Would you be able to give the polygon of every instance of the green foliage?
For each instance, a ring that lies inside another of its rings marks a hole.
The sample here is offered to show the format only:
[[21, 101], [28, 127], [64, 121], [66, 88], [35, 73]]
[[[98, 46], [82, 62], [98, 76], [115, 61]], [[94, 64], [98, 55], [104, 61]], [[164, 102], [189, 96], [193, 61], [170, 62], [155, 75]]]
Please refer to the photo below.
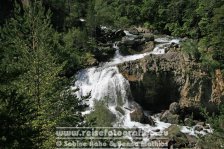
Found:
[[211, 53], [202, 53], [202, 57], [201, 58], [202, 62], [202, 66], [208, 70], [210, 71], [208, 72], [214, 72], [215, 69], [219, 68], [220, 64], [219, 62], [213, 59], [213, 54]]
[[180, 49], [185, 53], [189, 55], [194, 59], [198, 60], [200, 57], [200, 53], [198, 49], [198, 45], [196, 41], [192, 40], [187, 40], [181, 43], [182, 48]]
[[116, 116], [112, 113], [111, 112], [106, 105], [107, 104], [103, 101], [99, 101], [95, 102], [94, 108], [95, 110], [86, 117], [87, 119], [87, 121], [94, 121], [96, 126], [105, 127], [112, 127], [113, 122], [115, 122], [116, 118]]
[[[6, 148], [52, 148], [55, 144], [55, 127], [61, 124], [68, 124], [74, 126], [78, 124], [81, 120], [81, 115], [76, 114], [79, 107], [78, 100], [68, 92], [66, 87], [70, 85], [64, 78], [60, 78], [59, 73], [64, 69], [64, 62], [60, 63], [60, 55], [56, 55], [60, 48], [58, 34], [52, 27], [50, 21], [50, 13], [43, 8], [40, 2], [35, 2], [25, 9], [22, 16], [19, 9], [15, 9], [15, 16], [9, 20], [0, 30], [1, 44], [0, 51], [1, 55], [0, 60], [1, 61], [0, 68], [1, 81], [0, 90], [0, 107], [1, 123], [0, 146]], [[70, 47], [68, 38], [68, 42], [63, 46]]]
[[84, 66], [89, 66], [90, 64], [90, 66], [95, 64], [96, 63], [96, 59], [95, 59], [93, 54], [90, 52], [85, 52], [82, 56], [82, 62]]
[[69, 32], [63, 33], [62, 32], [59, 36], [60, 44], [59, 43], [57, 44], [58, 48], [58, 50], [53, 50], [54, 54], [59, 58], [57, 59], [59, 63], [64, 63], [65, 65], [63, 69], [63, 70], [67, 71], [65, 70], [77, 69], [81, 63], [80, 55], [81, 51], [77, 49], [82, 48], [85, 43], [83, 42], [86, 40], [86, 36], [83, 32], [78, 29], [71, 29], [67, 31]]
[[148, 22], [146, 22], [143, 24], [143, 28], [144, 27], [148, 29], [154, 30], [155, 29], [153, 25]]
[[175, 36], [184, 36], [184, 32], [185, 33], [178, 23], [170, 23], [166, 24], [165, 28], [169, 30], [171, 33], [172, 31], [172, 35]]
[[208, 122], [211, 126], [213, 130], [213, 133], [202, 137], [199, 139], [198, 146], [208, 149], [211, 148], [218, 149], [222, 147], [223, 146], [224, 138], [224, 105], [222, 104], [221, 104], [218, 109], [218, 110], [217, 114], [209, 115], [205, 108], [202, 108], [202, 113], [205, 113], [203, 114], [207, 119], [207, 124]]
[[219, 149], [223, 148], [223, 140], [224, 142], [223, 133], [222, 135], [210, 134], [205, 136], [201, 138], [200, 138], [197, 144], [197, 146], [198, 146], [205, 149], [212, 149], [210, 148], [215, 149]]
[[121, 17], [119, 17], [118, 20], [115, 20], [115, 23], [114, 23], [116, 27], [121, 28], [126, 28], [130, 26], [130, 20], [125, 16]]
[[222, 105], [219, 105], [217, 115], [213, 115], [210, 117], [208, 117], [208, 123], [212, 124], [212, 129], [213, 127], [216, 132], [224, 134], [224, 105], [220, 104]]

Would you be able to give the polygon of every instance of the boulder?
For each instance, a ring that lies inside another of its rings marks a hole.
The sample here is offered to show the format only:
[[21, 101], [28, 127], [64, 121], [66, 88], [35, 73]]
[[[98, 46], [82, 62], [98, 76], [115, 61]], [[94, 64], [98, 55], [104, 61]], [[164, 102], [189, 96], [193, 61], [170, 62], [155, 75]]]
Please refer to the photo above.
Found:
[[[136, 39], [143, 39], [143, 35], [134, 35], [133, 38]], [[145, 40], [145, 39], [144, 38], [144, 40]]]
[[146, 42], [143, 46], [143, 53], [148, 52], [154, 51], [153, 50], [155, 46], [155, 43], [152, 41], [148, 41], [150, 42]]
[[142, 27], [137, 27], [138, 32], [141, 33], [151, 33], [152, 31], [150, 29]]
[[139, 38], [135, 38], [131, 37], [132, 38], [127, 37], [123, 37], [121, 43], [120, 41], [120, 45], [128, 46], [131, 47], [135, 47], [141, 45], [145, 43], [145, 39], [144, 38], [140, 38], [139, 36]]
[[145, 116], [144, 121], [143, 123], [148, 124], [151, 126], [155, 126], [155, 123], [151, 116]]
[[131, 121], [142, 122], [144, 121], [145, 116], [142, 108], [136, 103], [134, 104], [133, 105], [134, 109], [130, 114]]
[[106, 42], [111, 41], [117, 39], [117, 40], [120, 39], [125, 36], [124, 30], [117, 30], [105, 27], [96, 27], [95, 33], [96, 37], [97, 40], [103, 43], [108, 43]]
[[178, 124], [179, 120], [179, 115], [175, 114], [173, 114], [168, 110], [166, 110], [162, 115], [160, 119], [162, 120], [160, 121], [162, 121], [173, 124]]
[[98, 43], [98, 46], [101, 47], [107, 47], [108, 48], [113, 46], [113, 43], [112, 42], [108, 42], [106, 43]]
[[116, 30], [111, 34], [111, 38], [114, 39], [119, 39], [125, 36], [126, 34], [125, 35], [124, 30], [118, 29], [120, 30]]
[[116, 36], [118, 37], [122, 37], [126, 35], [124, 32], [124, 30], [117, 30], [115, 33]]
[[178, 44], [174, 42], [173, 41], [170, 45], [170, 48], [179, 48], [179, 44]]
[[138, 29], [134, 28], [130, 28], [128, 31], [130, 32], [128, 33], [135, 35], [139, 35], [139, 33]]
[[136, 103], [134, 104], [133, 105], [134, 110], [130, 113], [131, 122], [132, 121], [134, 121], [139, 122], [144, 124], [148, 124], [154, 126], [155, 124], [154, 120], [149, 116], [146, 116], [144, 113], [142, 108]]
[[155, 132], [160, 132], [160, 129], [154, 129], [156, 130], [152, 130]]
[[205, 122], [198, 122], [197, 125], [202, 126], [206, 126]]
[[145, 43], [145, 39], [143, 38], [137, 38], [139, 39], [135, 39], [135, 45], [133, 46], [138, 46], [144, 44]]
[[194, 129], [196, 131], [202, 131], [203, 130], [203, 126], [199, 125], [196, 125]]
[[178, 114], [180, 111], [180, 107], [179, 103], [175, 102], [171, 103], [169, 107], [169, 111], [173, 114]]
[[122, 40], [119, 45], [132, 46], [136, 43], [135, 42], [134, 38], [131, 38], [123, 37]]
[[206, 129], [211, 129], [209, 125], [207, 125], [203, 127]]
[[144, 37], [146, 42], [153, 41], [155, 40], [155, 38], [153, 34], [144, 34], [143, 37], [143, 39]]

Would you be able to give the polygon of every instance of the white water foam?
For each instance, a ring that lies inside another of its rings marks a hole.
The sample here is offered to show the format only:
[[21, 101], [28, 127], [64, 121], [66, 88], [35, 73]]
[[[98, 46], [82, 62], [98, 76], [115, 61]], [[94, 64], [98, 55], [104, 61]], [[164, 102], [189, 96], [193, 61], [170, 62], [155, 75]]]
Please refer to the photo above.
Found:
[[[87, 114], [91, 113], [94, 109], [94, 102], [100, 100], [106, 100], [107, 105], [109, 110], [116, 116], [117, 122], [113, 125], [117, 127], [132, 128], [140, 128], [147, 132], [152, 136], [157, 136], [162, 135], [161, 133], [172, 124], [161, 122], [158, 117], [153, 117], [156, 125], [151, 127], [149, 124], [144, 124], [137, 122], [131, 121], [130, 115], [131, 111], [124, 107], [129, 107], [129, 101], [131, 101], [130, 90], [130, 86], [128, 81], [124, 78], [122, 74], [120, 74], [117, 66], [115, 65], [122, 63], [135, 60], [140, 59], [150, 54], [164, 54], [166, 46], [168, 46], [172, 43], [180, 44], [178, 39], [158, 38], [154, 40], [159, 43], [152, 52], [148, 52], [143, 54], [138, 54], [126, 56], [122, 56], [119, 51], [119, 48], [116, 43], [112, 46], [116, 49], [115, 57], [109, 62], [104, 63], [102, 66], [84, 69], [78, 72], [76, 76], [77, 80], [72, 88], [73, 89], [80, 89], [76, 93], [77, 97], [81, 99], [82, 96], [86, 96], [90, 94], [89, 100], [85, 102], [89, 106], [83, 114]], [[187, 133], [193, 135], [197, 135], [195, 130], [193, 126], [193, 128], [185, 126], [180, 126], [182, 132]], [[119, 106], [124, 112], [123, 114], [115, 109]], [[133, 35], [125, 31], [126, 35], [131, 36]], [[155, 131], [159, 129], [159, 132]]]
[[[119, 47], [115, 43], [113, 46], [116, 50], [115, 56], [110, 62], [106, 62], [106, 63], [102, 65], [105, 67], [114, 66], [125, 62], [132, 61], [144, 58], [146, 56], [152, 54], [156, 55], [165, 54], [165, 51], [166, 49], [171, 43], [176, 42], [176, 43], [179, 42], [179, 39], [168, 40], [167, 38], [158, 38], [154, 40], [159, 41], [162, 43], [157, 44], [153, 50], [152, 52], [148, 52], [141, 54], [130, 55], [126, 56], [122, 56], [119, 51]], [[161, 42], [161, 41], [165, 41], [166, 39], [166, 42]]]
[[131, 37], [136, 37], [136, 35], [131, 34], [129, 31], [125, 30], [124, 31], [125, 35]]
[[116, 66], [113, 66], [109, 67], [105, 67], [107, 68], [99, 67], [93, 67], [88, 69], [80, 70], [76, 76], [77, 80], [74, 87], [71, 88], [74, 89], [79, 89], [76, 93], [77, 97], [80, 98], [83, 96], [91, 95], [87, 102], [85, 102], [89, 105], [89, 109], [82, 114], [87, 114], [93, 110], [94, 108], [94, 102], [98, 100], [107, 100], [108, 107], [109, 106], [117, 106], [118, 104], [118, 98], [122, 99], [122, 103], [127, 103], [128, 96], [127, 93], [130, 89], [129, 88], [129, 83], [119, 72], [118, 68]]

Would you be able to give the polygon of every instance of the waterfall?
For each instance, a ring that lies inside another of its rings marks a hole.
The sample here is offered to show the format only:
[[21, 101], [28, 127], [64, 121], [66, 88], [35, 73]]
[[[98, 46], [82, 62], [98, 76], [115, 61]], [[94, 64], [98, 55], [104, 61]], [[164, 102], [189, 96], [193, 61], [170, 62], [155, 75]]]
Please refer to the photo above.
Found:
[[115, 42], [113, 45], [113, 48], [116, 49], [114, 58], [118, 58], [118, 59], [122, 58], [122, 54], [121, 56], [120, 51], [118, 45], [119, 42]]
[[[97, 101], [104, 101], [107, 107], [116, 117], [116, 122], [112, 125], [116, 127], [133, 128], [140, 128], [145, 131], [150, 132], [151, 136], [161, 135], [162, 132], [172, 124], [161, 122], [155, 115], [153, 118], [156, 123], [156, 126], [151, 126], [148, 124], [143, 124], [136, 122], [131, 121], [130, 114], [133, 111], [132, 106], [132, 97], [129, 82], [123, 76], [119, 71], [117, 65], [125, 62], [140, 59], [150, 54], [165, 54], [165, 49], [173, 43], [179, 44], [179, 39], [173, 39], [173, 40], [166, 38], [158, 38], [154, 40], [158, 43], [152, 52], [142, 53], [144, 54], [138, 54], [126, 56], [122, 56], [119, 51], [118, 43], [116, 41], [113, 46], [116, 50], [115, 56], [111, 61], [103, 63], [103, 64], [97, 67], [94, 67], [81, 70], [76, 74], [76, 79], [75, 84], [71, 88], [75, 90], [78, 89], [75, 93], [80, 100], [82, 96], [90, 95], [89, 99], [85, 102], [89, 107], [82, 113], [83, 115], [91, 113], [94, 109], [94, 103]], [[194, 134], [191, 127], [182, 127], [183, 132], [188, 133]], [[126, 31], [127, 36], [132, 36], [130, 33]], [[123, 112], [117, 110], [118, 106]], [[159, 129], [160, 132], [154, 131]]]
[[115, 66], [110, 66], [105, 68], [103, 67], [95, 67], [79, 71], [77, 75], [76, 76], [77, 82], [76, 80], [74, 89], [78, 88], [79, 89], [76, 93], [77, 97], [81, 99], [81, 96], [86, 96], [89, 94], [91, 95], [87, 102], [85, 103], [89, 105], [88, 110], [87, 110], [82, 114], [87, 114], [94, 110], [94, 103], [95, 101], [104, 100], [108, 107], [111, 112], [117, 116], [119, 117], [116, 118], [122, 118], [119, 115], [119, 112], [114, 109], [118, 106], [122, 107], [124, 106], [128, 106], [128, 99], [131, 99], [130, 94], [130, 88], [129, 83], [119, 72], [118, 68]]

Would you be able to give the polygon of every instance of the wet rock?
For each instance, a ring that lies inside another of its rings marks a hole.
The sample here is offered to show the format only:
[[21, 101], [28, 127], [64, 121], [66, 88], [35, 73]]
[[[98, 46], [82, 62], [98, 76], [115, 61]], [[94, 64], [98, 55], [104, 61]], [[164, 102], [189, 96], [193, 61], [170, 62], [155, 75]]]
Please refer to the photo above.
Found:
[[146, 42], [153, 41], [155, 40], [155, 38], [153, 34], [144, 34], [143, 37], [143, 39], [144, 37]]
[[120, 30], [122, 29], [115, 31], [114, 34], [114, 38], [120, 38], [125, 36], [126, 34], [125, 35], [124, 30]]
[[134, 38], [137, 39], [141, 39], [146, 40], [144, 39], [143, 39], [143, 35], [135, 35]]
[[112, 47], [113, 45], [113, 43], [112, 42], [109, 42], [105, 43], [99, 43], [98, 46], [101, 47]]
[[136, 43], [135, 42], [134, 38], [123, 37], [121, 43], [120, 41], [119, 45], [132, 46]]
[[141, 45], [145, 43], [145, 39], [137, 38], [135, 38], [123, 37], [121, 43], [120, 41], [120, 45], [123, 45], [133, 47], [137, 47], [135, 46]]
[[210, 129], [210, 127], [211, 126], [207, 125], [203, 128], [208, 129]]
[[145, 39], [143, 38], [141, 39], [135, 39], [135, 45], [133, 46], [137, 46], [140, 45], [145, 44]]
[[170, 48], [179, 48], [179, 44], [178, 44], [174, 42], [173, 41], [170, 45]]
[[202, 130], [206, 133], [209, 133], [209, 131], [207, 130]]
[[160, 129], [155, 129], [157, 130], [152, 130], [155, 132], [160, 132]]
[[137, 35], [139, 35], [139, 33], [138, 29], [134, 28], [132, 28], [128, 30], [130, 34]]
[[195, 126], [194, 130], [197, 131], [202, 131], [203, 130], [203, 126], [198, 125], [196, 126]]
[[148, 52], [154, 51], [153, 50], [155, 46], [155, 43], [152, 41], [148, 41], [150, 42], [146, 42], [143, 46], [143, 52], [142, 50], [143, 53]]
[[173, 114], [178, 114], [180, 111], [180, 107], [179, 103], [175, 102], [171, 103], [169, 107], [169, 111]]
[[206, 125], [205, 122], [198, 122], [197, 125], [201, 126], [205, 126]]
[[130, 37], [123, 37], [121, 41], [118, 45], [120, 49], [120, 53], [123, 55], [131, 55], [139, 53], [143, 51], [144, 50], [145, 40], [144, 38]]
[[110, 28], [104, 27], [96, 27], [95, 33], [97, 41], [104, 43], [107, 43], [109, 41], [116, 40], [120, 39], [125, 36], [124, 30], [115, 30]]
[[169, 112], [171, 111], [167, 110], [163, 112], [160, 118], [162, 121], [167, 121], [167, 116], [172, 114]]
[[138, 32], [141, 33], [151, 33], [153, 31], [147, 28], [141, 27], [137, 27]]
[[151, 126], [155, 126], [155, 123], [151, 116], [146, 116], [144, 121], [146, 121], [143, 123], [148, 124]]
[[133, 106], [134, 109], [130, 114], [131, 121], [134, 121], [139, 122], [144, 124], [148, 124], [152, 126], [156, 125], [155, 124], [154, 120], [149, 116], [146, 116], [144, 113], [142, 108], [136, 103], [134, 103]]
[[167, 122], [173, 124], [178, 124], [179, 120], [179, 115], [175, 114], [173, 114], [168, 110], [167, 110], [162, 114], [161, 119], [161, 121]]
[[145, 116], [142, 108], [136, 103], [134, 104], [133, 105], [134, 109], [130, 114], [131, 121], [142, 122], [144, 121]]

